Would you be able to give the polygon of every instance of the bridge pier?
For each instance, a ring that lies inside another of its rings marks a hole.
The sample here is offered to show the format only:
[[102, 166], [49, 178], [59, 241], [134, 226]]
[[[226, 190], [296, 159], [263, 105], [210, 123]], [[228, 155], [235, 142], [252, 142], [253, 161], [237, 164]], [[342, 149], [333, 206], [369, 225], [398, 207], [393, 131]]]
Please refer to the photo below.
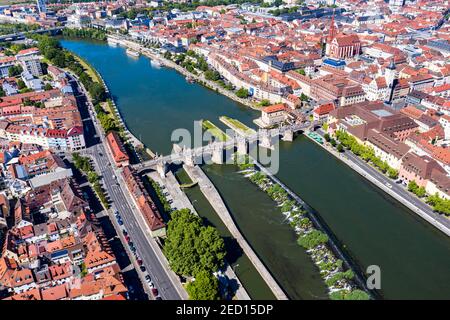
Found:
[[161, 160], [157, 162], [156, 166], [156, 170], [160, 176], [161, 178], [165, 178], [166, 174], [168, 171], [168, 166], [166, 161], [162, 160]]
[[284, 131], [284, 133], [282, 137], [282, 140], [285, 141], [292, 142], [293, 140], [294, 135], [293, 130], [289, 129], [289, 130]]
[[189, 150], [184, 152], [184, 158], [183, 162], [188, 166], [192, 167], [195, 166], [195, 158], [191, 150]]
[[213, 163], [219, 164], [223, 164], [223, 143], [219, 144], [216, 144], [213, 149], [211, 159]]
[[249, 146], [247, 141], [245, 137], [237, 136], [237, 153], [243, 155], [244, 155], [248, 154], [249, 150]]
[[260, 129], [258, 133], [259, 137], [259, 144], [260, 146], [265, 148], [272, 149], [273, 151], [274, 147], [272, 142], [272, 138], [269, 132], [269, 130], [264, 129]]
[[184, 149], [184, 147], [182, 147], [179, 145], [175, 143], [173, 143], [173, 146], [172, 153], [179, 153], [183, 151]]

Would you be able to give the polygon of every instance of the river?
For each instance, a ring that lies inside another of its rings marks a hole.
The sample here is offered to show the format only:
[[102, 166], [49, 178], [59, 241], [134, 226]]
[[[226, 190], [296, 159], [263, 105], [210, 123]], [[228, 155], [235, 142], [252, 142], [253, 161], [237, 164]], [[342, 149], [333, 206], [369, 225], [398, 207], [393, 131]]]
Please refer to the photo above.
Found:
[[[378, 265], [381, 269], [381, 295], [387, 299], [450, 299], [450, 240], [400, 204], [382, 192], [318, 146], [301, 136], [292, 143], [284, 142], [280, 144], [280, 172], [276, 175], [315, 209], [363, 270], [370, 265]], [[244, 123], [254, 127], [251, 120], [260, 115], [254, 111], [197, 84], [190, 84], [178, 73], [169, 69], [152, 67], [146, 57], [133, 58], [126, 55], [125, 49], [110, 47], [104, 43], [81, 40], [63, 40], [62, 45], [84, 58], [98, 70], [108, 84], [127, 125], [132, 132], [154, 151], [166, 154], [172, 149], [171, 134], [174, 129], [185, 128], [192, 131], [194, 120], [208, 119], [224, 129], [218, 118], [223, 115], [238, 119]], [[237, 173], [233, 166], [210, 165], [203, 168], [219, 190], [243, 234], [289, 296], [294, 299], [326, 299], [325, 287], [320, 278], [318, 272], [304, 252], [296, 243], [295, 234], [283, 220], [283, 216], [268, 197]]]

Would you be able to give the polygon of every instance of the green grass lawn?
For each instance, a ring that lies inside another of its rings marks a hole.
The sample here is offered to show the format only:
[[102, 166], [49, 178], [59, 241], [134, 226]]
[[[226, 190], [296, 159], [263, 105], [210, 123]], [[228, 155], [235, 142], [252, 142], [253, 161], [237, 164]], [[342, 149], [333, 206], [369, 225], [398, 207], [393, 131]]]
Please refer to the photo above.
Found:
[[202, 122], [202, 126], [204, 130], [208, 131], [216, 138], [221, 141], [227, 141], [229, 138], [229, 136], [209, 120], [203, 120]]
[[83, 59], [72, 53], [75, 59], [80, 63], [87, 74], [91, 77], [93, 81], [100, 83], [101, 83], [100, 79], [97, 74], [90, 65], [86, 63]]
[[237, 131], [243, 135], [251, 135], [256, 133], [256, 131], [250, 128], [238, 120], [226, 116], [222, 116], [218, 119], [231, 128]]

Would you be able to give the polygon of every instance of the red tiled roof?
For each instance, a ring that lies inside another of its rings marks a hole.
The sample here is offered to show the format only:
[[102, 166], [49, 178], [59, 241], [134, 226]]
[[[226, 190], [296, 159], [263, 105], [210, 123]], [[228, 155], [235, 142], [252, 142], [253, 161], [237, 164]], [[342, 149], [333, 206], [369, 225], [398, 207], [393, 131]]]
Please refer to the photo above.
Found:
[[284, 104], [277, 104], [269, 106], [268, 106], [262, 109], [262, 112], [268, 113], [272, 113], [282, 111], [284, 111], [286, 108]]
[[320, 106], [316, 108], [313, 112], [318, 115], [321, 116], [321, 115], [325, 115], [329, 113], [335, 109], [335, 107], [333, 103], [328, 103], [326, 104], [320, 105]]

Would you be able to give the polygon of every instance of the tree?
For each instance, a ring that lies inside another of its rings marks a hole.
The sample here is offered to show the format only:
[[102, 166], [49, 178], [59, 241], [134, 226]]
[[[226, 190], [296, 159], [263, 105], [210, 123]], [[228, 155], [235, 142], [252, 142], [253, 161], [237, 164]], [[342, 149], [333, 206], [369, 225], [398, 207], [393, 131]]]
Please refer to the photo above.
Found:
[[299, 237], [298, 242], [298, 244], [302, 246], [307, 249], [311, 249], [321, 244], [325, 244], [328, 240], [328, 236], [324, 233], [318, 230], [312, 230], [312, 231]]
[[352, 291], [344, 290], [335, 291], [330, 294], [330, 298], [333, 300], [368, 300], [370, 299], [369, 295], [365, 292], [361, 290], [357, 289], [356, 289]]
[[330, 142], [330, 144], [334, 147], [336, 147], [337, 143], [335, 139], [331, 138], [329, 142]]
[[88, 89], [91, 96], [94, 101], [94, 103], [105, 101], [106, 97], [106, 95], [105, 88], [100, 83], [94, 82], [96, 83], [92, 83], [92, 85]]
[[19, 90], [24, 89], [26, 86], [23, 80], [21, 79], [20, 78], [17, 82], [17, 86]]
[[437, 193], [436, 194], [429, 196], [426, 200], [426, 202], [432, 206], [434, 211], [445, 214], [446, 216], [450, 215], [450, 200], [441, 198]]
[[389, 168], [387, 172], [389, 177], [392, 179], [397, 179], [398, 177], [398, 171], [392, 168]]
[[337, 151], [341, 153], [342, 152], [344, 151], [344, 148], [341, 143], [337, 145]]
[[201, 219], [197, 216], [191, 213], [189, 209], [182, 209], [171, 212], [171, 220], [168, 224], [167, 233], [167, 237], [164, 247], [164, 252], [169, 262], [171, 269], [178, 274], [189, 276], [196, 274], [201, 271], [205, 271], [209, 273], [216, 271], [223, 266], [223, 260], [226, 254], [223, 240], [216, 229], [210, 226], [206, 227], [202, 225]]
[[408, 184], [407, 189], [408, 187], [408, 191], [415, 193], [416, 193], [419, 187], [418, 187], [417, 183], [413, 180], [411, 180]]
[[13, 65], [15, 66], [11, 66], [8, 70], [8, 76], [10, 77], [14, 77], [20, 75], [23, 71], [23, 70], [22, 66], [18, 65]]
[[163, 56], [164, 58], [170, 60], [172, 58], [172, 54], [168, 51], [166, 51]]
[[2, 87], [0, 87], [0, 97], [4, 97], [6, 94]]
[[208, 80], [216, 81], [220, 79], [220, 73], [218, 71], [208, 70], [206, 71], [205, 72], [205, 78]]
[[299, 69], [295, 71], [298, 71], [296, 72], [304, 76], [306, 75], [305, 70], [303, 69]]
[[205, 271], [201, 271], [195, 275], [195, 281], [189, 283], [186, 287], [186, 289], [189, 295], [190, 300], [219, 300], [219, 283], [217, 278], [212, 274]]
[[46, 83], [44, 87], [45, 92], [46, 91], [54, 89], [53, 88], [51, 84], [50, 83]]
[[423, 186], [419, 188], [418, 188], [416, 192], [416, 195], [421, 198], [425, 196], [426, 195], [426, 191], [424, 187]]
[[309, 100], [308, 96], [306, 96], [303, 92], [300, 97], [300, 100], [303, 101], [308, 101]]
[[328, 142], [331, 140], [330, 135], [327, 133], [324, 134], [324, 139]]
[[250, 95], [249, 94], [248, 90], [242, 87], [241, 89], [240, 87], [240, 89], [236, 91], [236, 95], [240, 98], [246, 98]]
[[94, 171], [89, 171], [87, 174], [88, 181], [91, 183], [94, 183], [99, 180], [99, 178], [96, 172]]
[[270, 101], [266, 99], [263, 99], [259, 104], [260, 106], [265, 107], [270, 105]]

